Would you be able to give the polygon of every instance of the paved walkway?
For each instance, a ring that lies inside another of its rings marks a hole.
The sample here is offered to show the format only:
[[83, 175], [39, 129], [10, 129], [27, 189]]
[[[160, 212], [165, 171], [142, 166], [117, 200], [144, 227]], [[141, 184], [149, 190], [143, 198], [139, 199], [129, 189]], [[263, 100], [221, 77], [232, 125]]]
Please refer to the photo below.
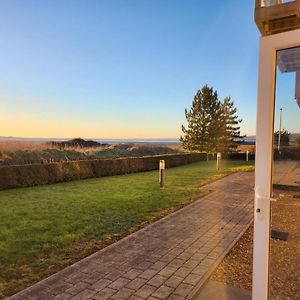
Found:
[[300, 188], [300, 162], [298, 161], [276, 161], [274, 165], [274, 167], [273, 182], [278, 186], [282, 185], [296, 187]]
[[181, 299], [192, 298], [217, 265], [247, 228], [252, 219], [253, 211], [253, 173], [236, 173], [203, 187], [215, 191], [192, 204], [164, 218], [61, 271], [15, 295], [10, 299], [134, 299]]

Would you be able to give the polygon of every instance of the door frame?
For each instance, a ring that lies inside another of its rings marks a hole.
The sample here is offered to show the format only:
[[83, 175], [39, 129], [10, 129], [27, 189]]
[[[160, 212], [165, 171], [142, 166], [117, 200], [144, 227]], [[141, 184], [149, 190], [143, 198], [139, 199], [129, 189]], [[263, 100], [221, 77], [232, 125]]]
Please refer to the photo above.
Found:
[[257, 104], [256, 131], [255, 181], [254, 218], [253, 259], [252, 300], [267, 300], [269, 288], [269, 261], [270, 239], [270, 214], [272, 191], [272, 175], [274, 119], [276, 71], [276, 55], [278, 50], [300, 46], [300, 29], [273, 35], [261, 37], [260, 41], [259, 62], [258, 87]]

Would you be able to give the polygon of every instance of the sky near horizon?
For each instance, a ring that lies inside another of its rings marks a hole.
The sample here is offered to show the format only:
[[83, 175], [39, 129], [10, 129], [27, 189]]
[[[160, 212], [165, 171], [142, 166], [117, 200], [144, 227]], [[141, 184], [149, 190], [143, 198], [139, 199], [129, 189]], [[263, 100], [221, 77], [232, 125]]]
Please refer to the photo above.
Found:
[[181, 124], [185, 124], [184, 109], [190, 107], [195, 94], [205, 83], [217, 89], [220, 99], [230, 95], [237, 106], [239, 116], [243, 119], [242, 134], [255, 135], [258, 52], [259, 33], [253, 20], [253, 1], [239, 1], [233, 0], [221, 1], [214, 5], [207, 1], [191, 0], [187, 1], [171, 0], [91, 0], [87, 1], [69, 0], [38, 1], [0, 0], [0, 104], [0, 136], [37, 137], [134, 138], [180, 138]]

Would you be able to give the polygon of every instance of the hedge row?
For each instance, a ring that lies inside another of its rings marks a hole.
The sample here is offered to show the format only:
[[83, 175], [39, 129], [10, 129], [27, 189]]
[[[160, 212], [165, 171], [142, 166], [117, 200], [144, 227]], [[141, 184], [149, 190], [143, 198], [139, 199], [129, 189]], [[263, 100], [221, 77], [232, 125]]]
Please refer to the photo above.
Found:
[[206, 160], [206, 154], [171, 154], [169, 155], [162, 155], [147, 157], [127, 158], [109, 159], [67, 162], [63, 162], [47, 164], [37, 164], [13, 166], [6, 166], [0, 167], [0, 190], [12, 188], [16, 188], [34, 186], [69, 181], [90, 178], [124, 174], [137, 172], [148, 171], [158, 169], [159, 160], [165, 160], [167, 168], [183, 165], [203, 160]]
[[[246, 159], [246, 153], [244, 152], [234, 152], [230, 153], [226, 155], [222, 155], [223, 158], [227, 158], [231, 160], [240, 160], [245, 161]], [[248, 159], [251, 160], [255, 160], [255, 154], [254, 152], [250, 152], [248, 155]]]

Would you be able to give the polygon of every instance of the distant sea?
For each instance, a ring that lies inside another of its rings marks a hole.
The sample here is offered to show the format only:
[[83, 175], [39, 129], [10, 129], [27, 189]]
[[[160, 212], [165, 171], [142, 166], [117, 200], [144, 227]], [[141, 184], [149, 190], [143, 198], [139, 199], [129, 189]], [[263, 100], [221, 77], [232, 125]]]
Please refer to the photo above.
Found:
[[[161, 138], [153, 139], [138, 139], [140, 138], [133, 139], [135, 138], [127, 139], [113, 139], [93, 138], [95, 139], [89, 138], [83, 138], [86, 140], [91, 140], [96, 141], [102, 143], [114, 144], [119, 143], [125, 143], [146, 144], [169, 145], [175, 145], [180, 144], [180, 143], [179, 139], [173, 138], [159, 139]], [[1, 137], [0, 135], [0, 141], [28, 141], [40, 143], [50, 141], [66, 141], [71, 139], [73, 138], [33, 138], [11, 137]], [[255, 143], [256, 136], [248, 136], [243, 140], [247, 143]], [[299, 133], [293, 133], [295, 134], [291, 134], [291, 140], [293, 140], [300, 135]]]
[[[147, 144], [169, 145], [175, 145], [180, 143], [179, 139], [174, 138], [160, 139], [132, 139], [110, 139], [88, 138], [84, 138], [82, 139], [96, 141], [100, 143], [106, 143], [110, 144], [125, 143]], [[27, 141], [39, 143], [47, 142], [52, 141], [66, 141], [71, 139], [73, 138], [32, 138], [12, 137], [0, 137], [0, 141]]]

